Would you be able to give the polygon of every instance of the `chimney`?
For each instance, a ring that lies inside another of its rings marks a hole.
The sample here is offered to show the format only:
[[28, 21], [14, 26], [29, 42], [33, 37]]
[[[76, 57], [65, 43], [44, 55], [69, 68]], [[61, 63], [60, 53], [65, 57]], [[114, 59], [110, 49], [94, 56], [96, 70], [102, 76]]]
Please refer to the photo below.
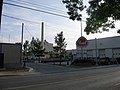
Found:
[[44, 50], [44, 22], [42, 22], [41, 31], [41, 42]]

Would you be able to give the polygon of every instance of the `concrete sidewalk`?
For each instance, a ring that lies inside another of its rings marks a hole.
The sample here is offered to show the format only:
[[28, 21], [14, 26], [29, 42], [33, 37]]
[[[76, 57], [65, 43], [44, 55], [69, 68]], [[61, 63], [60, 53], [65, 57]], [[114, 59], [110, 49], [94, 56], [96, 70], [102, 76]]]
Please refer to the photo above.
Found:
[[33, 68], [28, 67], [27, 69], [13, 70], [0, 69], [0, 77], [7, 76], [15, 76], [24, 75], [35, 74], [34, 70], [33, 69]]

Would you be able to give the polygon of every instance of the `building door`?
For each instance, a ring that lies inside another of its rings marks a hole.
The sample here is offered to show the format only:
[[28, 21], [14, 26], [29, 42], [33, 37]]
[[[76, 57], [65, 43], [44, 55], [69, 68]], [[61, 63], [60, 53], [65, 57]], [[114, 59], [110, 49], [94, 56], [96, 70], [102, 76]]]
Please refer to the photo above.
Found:
[[3, 68], [4, 66], [4, 54], [2, 53], [0, 53], [0, 68]]

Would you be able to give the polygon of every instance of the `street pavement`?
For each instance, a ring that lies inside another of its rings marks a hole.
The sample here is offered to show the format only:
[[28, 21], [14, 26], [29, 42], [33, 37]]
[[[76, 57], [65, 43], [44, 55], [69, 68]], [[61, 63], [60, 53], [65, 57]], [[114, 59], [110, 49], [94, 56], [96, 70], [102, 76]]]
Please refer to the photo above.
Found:
[[29, 67], [33, 68], [34, 72], [36, 72], [40, 74], [50, 74], [54, 73], [52, 74], [57, 73], [63, 73], [68, 72], [81, 71], [94, 69], [107, 68], [112, 67], [116, 67], [120, 65], [111, 65], [101, 66], [87, 67], [81, 67], [83, 68], [77, 67], [65, 66], [55, 65], [47, 63], [42, 64], [44, 63], [27, 63], [26, 65]]
[[[118, 66], [103, 67], [97, 68], [87, 68], [81, 69], [77, 68], [64, 67], [52, 65], [42, 64], [36, 64], [34, 67], [34, 64], [29, 64], [30, 66], [33, 65], [34, 68], [37, 67], [36, 70], [39, 73], [34, 74], [18, 76], [6, 77], [0, 77], [0, 90], [120, 90], [120, 67]], [[40, 70], [42, 69], [44, 69], [41, 73]], [[58, 71], [56, 70], [60, 70], [60, 72]], [[49, 66], [50, 68], [46, 67]], [[68, 73], [67, 71], [68, 69]], [[41, 69], [40, 68], [41, 66]], [[42, 68], [43, 67], [45, 68]], [[57, 71], [54, 71], [55, 70]], [[50, 72], [47, 72], [48, 71]]]

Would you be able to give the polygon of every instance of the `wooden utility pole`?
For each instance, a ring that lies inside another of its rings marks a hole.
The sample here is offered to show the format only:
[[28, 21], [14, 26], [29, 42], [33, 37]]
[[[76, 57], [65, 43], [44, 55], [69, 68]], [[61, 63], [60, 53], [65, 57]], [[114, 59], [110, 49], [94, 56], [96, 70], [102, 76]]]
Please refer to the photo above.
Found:
[[3, 0], [0, 0], [0, 32], [1, 30], [1, 24], [2, 12]]

